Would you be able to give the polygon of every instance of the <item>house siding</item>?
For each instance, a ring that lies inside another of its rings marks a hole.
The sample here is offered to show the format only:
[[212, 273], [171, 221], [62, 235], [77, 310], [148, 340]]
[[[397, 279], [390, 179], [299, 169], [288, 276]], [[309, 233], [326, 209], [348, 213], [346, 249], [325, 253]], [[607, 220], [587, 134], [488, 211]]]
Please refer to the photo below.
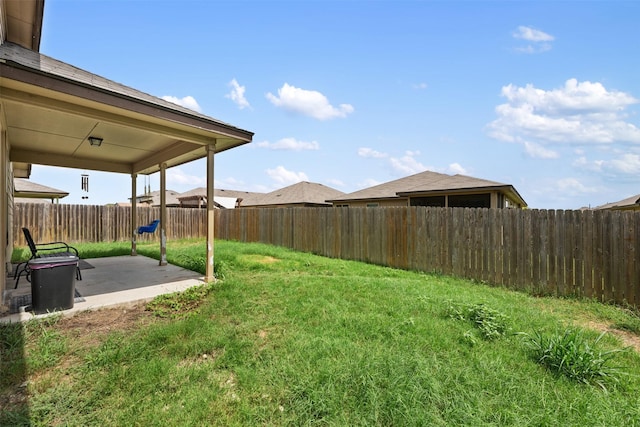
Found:
[[374, 207], [405, 207], [408, 206], [408, 202], [407, 198], [395, 198], [393, 199], [384, 199], [380, 200], [374, 199], [368, 199], [349, 201], [345, 201], [333, 202], [333, 207], [373, 207], [372, 205], [378, 205]]
[[9, 230], [13, 230], [12, 223], [13, 201], [13, 183], [11, 165], [9, 159], [9, 144], [7, 138], [5, 125], [3, 119], [5, 113], [1, 110], [2, 106], [0, 104], [0, 200], [7, 202], [0, 204], [0, 237], [3, 241], [0, 245], [0, 258], [2, 265], [0, 269], [0, 294], [2, 297], [0, 304], [4, 302], [4, 296], [6, 288], [6, 273], [10, 265], [13, 241], [13, 236], [9, 235]]

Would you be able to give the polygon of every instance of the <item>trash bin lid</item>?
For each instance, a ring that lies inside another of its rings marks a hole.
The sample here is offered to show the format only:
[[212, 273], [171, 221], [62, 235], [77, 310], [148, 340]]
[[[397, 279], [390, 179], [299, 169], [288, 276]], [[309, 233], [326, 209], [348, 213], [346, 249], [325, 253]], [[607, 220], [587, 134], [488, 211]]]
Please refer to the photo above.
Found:
[[28, 261], [28, 265], [30, 269], [38, 269], [51, 268], [69, 265], [78, 265], [78, 256], [56, 256], [53, 257], [36, 258]]

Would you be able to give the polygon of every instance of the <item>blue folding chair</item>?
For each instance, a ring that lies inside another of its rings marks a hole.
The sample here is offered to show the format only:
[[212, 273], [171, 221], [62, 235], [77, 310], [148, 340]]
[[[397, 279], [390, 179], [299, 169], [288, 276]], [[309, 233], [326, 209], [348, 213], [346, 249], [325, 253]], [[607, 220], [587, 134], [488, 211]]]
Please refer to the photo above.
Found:
[[137, 232], [140, 236], [144, 233], [154, 233], [160, 221], [161, 220], [154, 220], [154, 221], [147, 225], [138, 227]]

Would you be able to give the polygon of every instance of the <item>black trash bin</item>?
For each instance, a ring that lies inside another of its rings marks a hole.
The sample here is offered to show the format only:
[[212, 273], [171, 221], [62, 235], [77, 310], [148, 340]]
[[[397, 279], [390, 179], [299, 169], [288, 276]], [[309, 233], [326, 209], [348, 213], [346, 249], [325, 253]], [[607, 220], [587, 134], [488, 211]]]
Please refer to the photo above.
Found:
[[33, 259], [28, 262], [28, 266], [30, 270], [32, 297], [32, 308], [35, 313], [44, 313], [59, 310], [68, 309], [74, 307], [75, 285], [75, 274], [78, 263], [78, 257], [74, 256], [58, 256], [54, 257], [49, 257]]

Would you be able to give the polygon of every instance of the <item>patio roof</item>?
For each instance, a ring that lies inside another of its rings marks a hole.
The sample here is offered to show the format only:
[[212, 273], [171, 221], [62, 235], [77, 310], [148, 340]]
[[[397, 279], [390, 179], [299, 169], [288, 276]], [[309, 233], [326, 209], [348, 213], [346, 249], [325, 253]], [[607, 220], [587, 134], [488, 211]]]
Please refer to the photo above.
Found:
[[[0, 108], [4, 111], [8, 139], [11, 145], [10, 158], [12, 162], [37, 164], [113, 172], [147, 174], [159, 171], [161, 163], [169, 167], [205, 157], [208, 145], [215, 146], [215, 151], [220, 152], [250, 142], [253, 133], [104, 78], [10, 42], [0, 45]], [[89, 135], [103, 139], [102, 145], [98, 147], [89, 145]]]

